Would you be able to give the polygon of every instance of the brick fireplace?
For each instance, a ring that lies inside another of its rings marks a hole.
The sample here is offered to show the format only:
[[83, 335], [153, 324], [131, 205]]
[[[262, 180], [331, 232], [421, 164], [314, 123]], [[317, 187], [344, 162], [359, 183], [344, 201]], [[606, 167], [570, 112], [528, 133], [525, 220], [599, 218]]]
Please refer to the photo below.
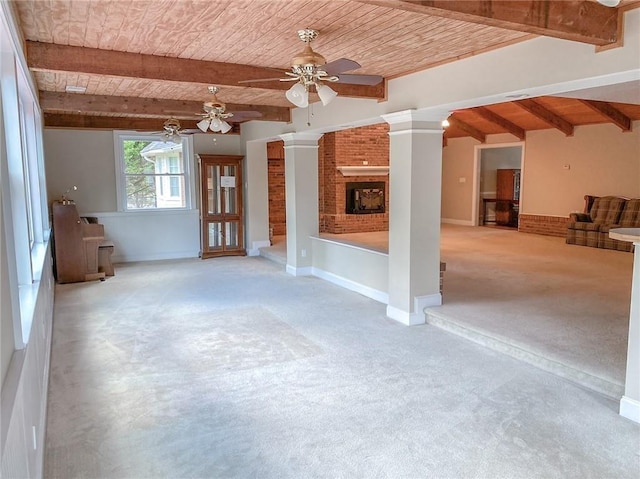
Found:
[[[320, 193], [320, 232], [337, 233], [350, 233], [388, 230], [388, 173], [382, 167], [389, 167], [389, 146], [388, 127], [386, 123], [325, 134], [322, 139], [323, 144], [322, 153], [319, 157]], [[365, 189], [382, 189], [384, 198], [384, 206], [381, 212], [365, 214], [356, 214], [347, 211], [347, 184], [356, 184]]]
[[[319, 204], [320, 232], [335, 233], [349, 233], [383, 231], [388, 230], [388, 182], [389, 148], [388, 125], [385, 123], [324, 134], [319, 143], [318, 157], [319, 169]], [[284, 158], [283, 142], [278, 141], [267, 143], [269, 187], [269, 216], [274, 235], [286, 234], [285, 211]], [[348, 183], [352, 192], [355, 184], [362, 190], [383, 190], [384, 206], [375, 212], [359, 213], [347, 212], [348, 194]]]

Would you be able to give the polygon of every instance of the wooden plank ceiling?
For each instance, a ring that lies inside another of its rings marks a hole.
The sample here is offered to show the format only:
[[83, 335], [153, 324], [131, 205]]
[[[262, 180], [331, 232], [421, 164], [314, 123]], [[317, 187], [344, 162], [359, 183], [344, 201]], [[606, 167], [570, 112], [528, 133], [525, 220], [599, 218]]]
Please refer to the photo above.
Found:
[[[618, 8], [606, 8], [594, 0], [444, 1], [375, 0], [237, 0], [191, 1], [155, 0], [79, 1], [68, 0], [20, 1], [12, 2], [26, 43], [27, 61], [36, 82], [47, 126], [58, 127], [158, 130], [170, 115], [181, 119], [186, 127], [192, 128], [204, 101], [211, 99], [206, 86], [220, 86], [219, 99], [227, 103], [227, 111], [259, 110], [262, 120], [290, 121], [290, 106], [283, 93], [292, 83], [269, 81], [246, 84], [238, 81], [281, 77], [290, 66], [291, 58], [304, 48], [295, 31], [312, 27], [321, 33], [311, 46], [329, 61], [349, 57], [363, 66], [350, 73], [382, 75], [386, 80], [376, 86], [331, 84], [341, 96], [385, 99], [387, 80], [542, 35], [588, 43], [598, 47], [616, 45], [622, 11], [639, 6], [640, 2], [623, 0]], [[640, 119], [640, 106], [544, 97], [455, 112], [445, 137], [471, 136], [481, 141], [489, 134], [507, 132], [522, 138], [527, 130], [556, 128], [569, 136], [575, 125], [610, 122], [627, 131], [632, 121]], [[67, 93], [68, 87], [83, 87], [84, 93]]]

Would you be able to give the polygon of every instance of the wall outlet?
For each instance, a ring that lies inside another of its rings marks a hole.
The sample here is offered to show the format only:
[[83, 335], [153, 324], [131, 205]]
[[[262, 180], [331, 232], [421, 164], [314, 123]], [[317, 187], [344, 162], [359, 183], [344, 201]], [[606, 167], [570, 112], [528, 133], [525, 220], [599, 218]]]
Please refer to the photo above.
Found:
[[362, 163], [364, 165], [368, 165], [368, 161], [367, 160], [363, 160]]
[[466, 183], [466, 177], [459, 177], [459, 183]]
[[301, 257], [306, 257], [307, 253], [306, 249], [302, 249], [301, 252]]

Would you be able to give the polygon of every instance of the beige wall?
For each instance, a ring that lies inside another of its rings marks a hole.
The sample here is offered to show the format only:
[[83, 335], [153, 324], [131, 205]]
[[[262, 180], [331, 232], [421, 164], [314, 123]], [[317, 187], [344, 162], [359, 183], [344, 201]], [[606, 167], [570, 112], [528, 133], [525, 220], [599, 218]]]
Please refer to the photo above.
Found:
[[[566, 137], [557, 130], [548, 130], [528, 132], [525, 152], [525, 169], [523, 175], [523, 201], [521, 213], [566, 216], [573, 211], [582, 211], [584, 203], [583, 198], [585, 194], [598, 195], [619, 195], [633, 197], [640, 197], [640, 122], [635, 122], [632, 132], [621, 133], [620, 129], [610, 124], [576, 127], [573, 137]], [[564, 169], [564, 165], [569, 165], [570, 170]]]
[[[474, 147], [478, 142], [470, 138], [462, 138], [460, 139], [448, 140], [448, 145], [443, 148], [442, 200], [441, 211], [441, 216], [444, 220], [463, 221], [472, 221], [472, 206], [474, 163]], [[460, 178], [464, 178], [464, 182], [460, 182]]]
[[[620, 195], [640, 198], [640, 122], [634, 122], [632, 132], [622, 132], [612, 124], [592, 125], [576, 127], [573, 137], [567, 137], [559, 131], [552, 129], [526, 132], [521, 201], [521, 213], [557, 216], [566, 216], [573, 211], [582, 211], [584, 194], [601, 195]], [[479, 143], [471, 138], [449, 139], [443, 151], [443, 186], [442, 219], [457, 222], [472, 222], [473, 175], [475, 148]], [[488, 137], [488, 144], [510, 143], [517, 142], [516, 138], [510, 135], [492, 135]], [[467, 180], [463, 183], [458, 182], [461, 177]], [[564, 165], [569, 165], [569, 170], [564, 169]]]

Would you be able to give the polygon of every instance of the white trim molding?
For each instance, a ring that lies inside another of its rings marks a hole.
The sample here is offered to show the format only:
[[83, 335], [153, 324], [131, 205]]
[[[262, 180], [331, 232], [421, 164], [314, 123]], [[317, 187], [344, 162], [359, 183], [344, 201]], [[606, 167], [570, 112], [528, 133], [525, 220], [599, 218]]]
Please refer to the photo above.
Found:
[[315, 267], [312, 270], [314, 276], [349, 290], [356, 292], [384, 304], [388, 304], [388, 293], [366, 286], [349, 279], [337, 275]]
[[389, 173], [389, 166], [340, 166], [336, 168], [339, 170], [343, 176], [387, 176]]
[[426, 316], [423, 311], [418, 312], [410, 313], [394, 307], [390, 305], [387, 305], [386, 315], [390, 318], [395, 320], [405, 325], [410, 326], [424, 324], [426, 323]]
[[247, 250], [247, 255], [250, 256], [259, 256], [260, 254], [260, 248], [265, 247], [270, 247], [272, 243], [268, 240], [263, 240], [261, 241], [253, 241], [250, 249]]
[[416, 296], [414, 299], [414, 309], [416, 312], [423, 313], [425, 308], [429, 307], [438, 306], [442, 306], [442, 296], [440, 293], [421, 296]]
[[640, 402], [626, 396], [623, 396], [620, 401], [620, 407], [619, 411], [620, 415], [628, 419], [637, 423], [640, 423]]
[[310, 266], [306, 267], [301, 267], [297, 268], [291, 265], [287, 264], [286, 267], [286, 272], [291, 275], [296, 276], [312, 276], [313, 274], [313, 267]]

